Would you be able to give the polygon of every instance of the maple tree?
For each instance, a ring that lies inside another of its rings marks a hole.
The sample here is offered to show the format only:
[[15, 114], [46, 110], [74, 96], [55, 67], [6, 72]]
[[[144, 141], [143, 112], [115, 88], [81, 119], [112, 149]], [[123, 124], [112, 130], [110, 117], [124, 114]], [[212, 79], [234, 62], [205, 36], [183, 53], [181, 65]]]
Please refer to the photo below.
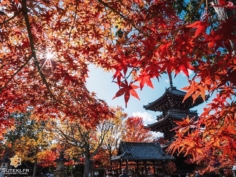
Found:
[[115, 107], [114, 109], [113, 107], [115, 114], [114, 112], [114, 117], [108, 120], [108, 124], [110, 127], [110, 128], [107, 134], [104, 139], [102, 146], [96, 158], [102, 162], [104, 166], [111, 167], [111, 157], [116, 155], [119, 145], [123, 135], [121, 135], [125, 132], [124, 129], [125, 129], [123, 121], [127, 116], [127, 115], [123, 110], [121, 107]]
[[[89, 121], [95, 126], [98, 120], [106, 118], [109, 111], [107, 106], [103, 101], [96, 98], [93, 93], [89, 93], [85, 86], [86, 78], [88, 74], [88, 65], [92, 63], [105, 69], [114, 71], [113, 80], [120, 88], [114, 97], [124, 96], [126, 105], [131, 95], [139, 99], [136, 89], [146, 86], [153, 87], [152, 80], [161, 78], [161, 73], [166, 72], [170, 75], [173, 71], [176, 75], [182, 72], [188, 77], [188, 69], [194, 70], [195, 74], [194, 78], [189, 78], [189, 86], [185, 88], [188, 92], [186, 97], [192, 95], [193, 99], [202, 96], [204, 100], [206, 94], [215, 96], [211, 93], [218, 92], [218, 96], [207, 106], [197, 122], [188, 119], [182, 124], [178, 124], [179, 128], [174, 145], [182, 152], [193, 154], [193, 161], [205, 161], [207, 149], [210, 157], [209, 170], [214, 170], [213, 156], [219, 162], [220, 166], [231, 166], [235, 161], [235, 120], [235, 93], [236, 77], [235, 66], [236, 61], [235, 54], [235, 1], [220, 0], [216, 1], [192, 1], [186, 6], [182, 6], [183, 0], [174, 1], [154, 0], [134, 0], [126, 1], [88, 0], [2, 0], [0, 4], [0, 117], [1, 133], [13, 125], [9, 115], [16, 111], [25, 112], [27, 107], [34, 107], [32, 115], [39, 120], [51, 118], [69, 118], [73, 120], [79, 117], [82, 125]], [[203, 124], [205, 128], [203, 133], [200, 128]], [[179, 13], [184, 10], [184, 17]], [[189, 127], [195, 129], [189, 132]], [[87, 117], [82, 116], [86, 111]]]
[[[37, 167], [40, 161], [42, 161], [42, 155], [48, 154], [47, 157], [53, 156], [43, 163], [46, 164], [48, 160], [54, 158], [56, 154], [50, 150], [51, 143], [52, 139], [50, 132], [46, 131], [45, 128], [45, 123], [41, 121], [40, 122], [35, 120], [31, 119], [31, 114], [29, 109], [26, 114], [18, 113], [14, 113], [11, 115], [15, 122], [15, 126], [13, 130], [8, 130], [6, 134], [4, 136], [4, 143], [7, 147], [5, 148], [7, 154], [10, 158], [13, 154], [15, 154], [21, 158], [23, 164], [27, 166], [32, 168], [33, 170], [32, 176], [35, 176], [37, 171]], [[45, 149], [48, 148], [47, 152]], [[49, 164], [47, 165], [53, 165], [51, 164], [53, 163]]]
[[127, 120], [124, 121], [124, 126], [121, 139], [125, 142], [150, 142], [154, 140], [154, 138], [150, 131], [150, 130], [145, 127], [144, 128], [143, 119], [140, 117], [128, 117]]
[[55, 121], [51, 122], [50, 130], [53, 132], [58, 144], [60, 144], [64, 145], [64, 149], [70, 158], [77, 158], [84, 157], [84, 172], [83, 176], [88, 176], [89, 173], [91, 173], [92, 167], [92, 161], [91, 161], [97, 154], [99, 150], [102, 145], [105, 138], [107, 134], [112, 127], [112, 124], [110, 124], [109, 119], [102, 120], [98, 123], [96, 127], [86, 125], [82, 124], [81, 123], [80, 119], [76, 120], [70, 121], [69, 120]]
[[115, 167], [119, 169], [119, 165], [117, 163], [111, 162], [111, 158], [117, 155], [121, 141], [130, 142], [151, 142], [155, 139], [154, 138], [150, 131], [145, 127], [143, 123], [143, 119], [140, 117], [128, 117], [127, 119], [127, 114], [125, 113], [121, 107], [116, 107], [115, 110], [115, 117], [109, 120], [108, 121], [111, 126], [111, 127], [105, 137], [102, 145], [98, 152], [94, 158], [96, 162], [100, 163], [103, 167], [107, 167], [107, 169], [111, 169]]

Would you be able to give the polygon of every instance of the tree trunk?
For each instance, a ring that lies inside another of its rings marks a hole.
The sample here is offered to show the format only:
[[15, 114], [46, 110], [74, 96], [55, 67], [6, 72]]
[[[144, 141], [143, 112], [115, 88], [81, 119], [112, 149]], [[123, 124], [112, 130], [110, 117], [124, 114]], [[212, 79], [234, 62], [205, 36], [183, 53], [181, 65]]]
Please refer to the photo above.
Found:
[[92, 157], [90, 157], [89, 144], [86, 143], [85, 148], [85, 162], [84, 166], [85, 164], [84, 168], [84, 172], [83, 177], [91, 177], [91, 171], [92, 173], [91, 165], [92, 167], [91, 162], [90, 158]]
[[35, 158], [34, 166], [33, 169], [33, 173], [32, 177], [35, 177], [36, 173], [37, 165], [37, 158]]
[[112, 155], [110, 152], [109, 158], [110, 156], [109, 160], [110, 162], [110, 166], [112, 169], [112, 164], [111, 157], [112, 159]]
[[87, 157], [85, 157], [85, 161], [84, 172], [83, 177], [91, 177], [91, 171], [92, 173], [91, 166], [91, 162], [90, 157], [85, 156]]
[[111, 160], [112, 156], [111, 147], [109, 150], [109, 163], [110, 161], [109, 165], [110, 163], [110, 167], [112, 170], [112, 161]]

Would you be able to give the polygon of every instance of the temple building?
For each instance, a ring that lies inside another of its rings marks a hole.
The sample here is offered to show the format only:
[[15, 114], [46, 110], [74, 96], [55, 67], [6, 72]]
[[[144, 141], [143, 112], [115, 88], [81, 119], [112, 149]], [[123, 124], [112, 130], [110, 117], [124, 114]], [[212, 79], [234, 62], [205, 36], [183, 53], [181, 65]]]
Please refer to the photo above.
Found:
[[157, 122], [156, 122], [147, 126], [151, 131], [160, 132], [164, 133], [164, 139], [169, 140], [171, 140], [174, 136], [174, 132], [169, 130], [171, 130], [176, 126], [174, 122], [185, 118], [188, 116], [190, 117], [194, 117], [197, 119], [198, 116], [197, 111], [191, 111], [190, 109], [202, 103], [203, 99], [200, 97], [197, 98], [194, 103], [192, 97], [188, 97], [183, 103], [183, 99], [186, 93], [180, 90], [179, 90], [172, 86], [173, 87], [169, 87], [161, 97], [152, 102], [147, 105], [143, 105], [146, 110], [157, 111], [162, 112], [162, 114], [157, 116]]
[[[172, 163], [170, 162], [174, 160], [174, 157], [166, 154], [162, 149], [158, 143], [154, 142], [125, 142], [121, 141], [119, 145], [119, 148], [116, 156], [112, 157], [111, 160], [114, 166], [112, 169], [114, 175], [112, 176], [117, 176], [121, 173], [121, 169], [126, 169], [126, 172], [127, 170], [129, 176], [135, 176], [139, 177], [144, 176], [148, 176], [152, 177], [156, 176], [160, 176], [161, 171], [164, 175], [163, 170], [167, 164]], [[115, 163], [119, 163], [116, 166]], [[116, 167], [119, 166], [119, 168]]]
[[[147, 126], [151, 131], [164, 133], [164, 139], [169, 141], [168, 142], [170, 143], [174, 141], [173, 139], [175, 134], [175, 132], [170, 130], [176, 127], [175, 121], [178, 121], [183, 119], [189, 116], [190, 118], [195, 117], [196, 120], [198, 117], [197, 111], [195, 111], [189, 110], [192, 108], [202, 103], [203, 99], [199, 97], [193, 102], [192, 96], [188, 97], [183, 103], [183, 100], [186, 94], [186, 92], [176, 89], [177, 88], [172, 86], [172, 81], [170, 87], [166, 89], [165, 93], [154, 101], [144, 106], [145, 109], [148, 110], [161, 112], [161, 114], [157, 116], [157, 120], [156, 122], [152, 124], [148, 124]], [[184, 175], [188, 172], [193, 171], [195, 167], [194, 165], [190, 165], [185, 163], [186, 158], [181, 156], [176, 156], [175, 159], [175, 163], [177, 167], [177, 170], [176, 175], [181, 176], [179, 175]]]

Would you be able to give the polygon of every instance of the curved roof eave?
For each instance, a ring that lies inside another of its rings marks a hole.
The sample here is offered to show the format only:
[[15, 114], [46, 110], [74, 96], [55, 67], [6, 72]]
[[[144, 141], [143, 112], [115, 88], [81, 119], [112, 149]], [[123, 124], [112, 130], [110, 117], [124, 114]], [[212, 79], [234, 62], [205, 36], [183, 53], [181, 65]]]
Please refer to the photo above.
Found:
[[[155, 107], [156, 103], [157, 105], [161, 105], [161, 103], [165, 100], [163, 100], [168, 94], [179, 97], [183, 97], [183, 99], [186, 94], [186, 92], [176, 89], [176, 87], [174, 87], [166, 89], [165, 93], [160, 97], [154, 101], [143, 106], [143, 108], [145, 108], [147, 110], [160, 111], [159, 109], [155, 109], [156, 105]], [[204, 101], [200, 95], [191, 106], [190, 108], [194, 107], [200, 104]], [[192, 102], [192, 98], [190, 97], [189, 97], [185, 100], [191, 102]], [[206, 96], [206, 101], [208, 98], [208, 96]]]

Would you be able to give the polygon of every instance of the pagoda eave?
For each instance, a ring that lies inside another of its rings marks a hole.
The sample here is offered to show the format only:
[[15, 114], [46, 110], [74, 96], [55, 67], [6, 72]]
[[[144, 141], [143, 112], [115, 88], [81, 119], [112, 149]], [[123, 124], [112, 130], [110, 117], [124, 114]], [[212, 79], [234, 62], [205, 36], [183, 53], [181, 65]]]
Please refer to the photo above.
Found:
[[166, 91], [161, 97], [154, 101], [148, 104], [143, 106], [145, 110], [160, 111], [164, 111], [169, 109], [170, 108], [177, 108], [190, 109], [200, 104], [204, 101], [200, 96], [193, 102], [193, 101], [192, 97], [188, 97], [183, 103], [183, 99], [186, 93], [187, 92], [185, 92], [178, 90], [174, 87], [175, 88], [170, 88], [166, 90]]
[[159, 116], [158, 121], [152, 124], [147, 124], [149, 125], [145, 126], [153, 131], [161, 131], [159, 130], [163, 128], [162, 127], [167, 125], [171, 123], [174, 127], [175, 124], [174, 121], [179, 121], [187, 117], [188, 115], [191, 118], [197, 118], [198, 116], [196, 112], [194, 111], [187, 113], [180, 113], [182, 112], [176, 113], [170, 112], [165, 116]]

